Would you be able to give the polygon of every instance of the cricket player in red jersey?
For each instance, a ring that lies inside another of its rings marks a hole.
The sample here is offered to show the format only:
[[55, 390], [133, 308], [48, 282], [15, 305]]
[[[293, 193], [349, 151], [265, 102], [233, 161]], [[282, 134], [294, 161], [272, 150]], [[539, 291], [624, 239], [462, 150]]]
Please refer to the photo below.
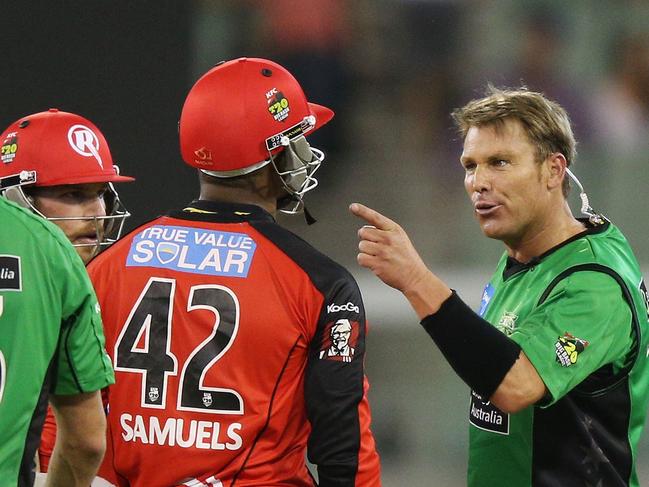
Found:
[[[180, 146], [184, 162], [199, 169], [200, 197], [183, 208], [140, 226], [91, 262], [88, 269], [100, 300], [108, 348], [116, 373], [116, 384], [109, 389], [109, 453], [100, 473], [119, 486], [142, 487], [197, 486], [367, 486], [380, 486], [380, 465], [372, 434], [364, 368], [366, 324], [362, 299], [355, 280], [345, 269], [275, 222], [276, 210], [298, 213], [303, 207], [302, 196], [318, 184], [313, 175], [325, 157], [321, 151], [310, 147], [305, 137], [332, 119], [332, 110], [308, 102], [297, 80], [280, 65], [263, 59], [242, 58], [219, 64], [199, 79], [188, 94], [179, 122]], [[329, 352], [339, 323], [345, 323], [346, 356]], [[304, 453], [317, 468], [317, 482], [307, 468]]]

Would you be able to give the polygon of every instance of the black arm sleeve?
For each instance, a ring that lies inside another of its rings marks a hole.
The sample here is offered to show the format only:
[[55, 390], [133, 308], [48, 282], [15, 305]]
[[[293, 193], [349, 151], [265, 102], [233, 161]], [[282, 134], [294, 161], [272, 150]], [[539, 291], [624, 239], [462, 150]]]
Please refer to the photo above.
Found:
[[520, 346], [470, 309], [453, 290], [452, 295], [443, 303], [438, 312], [423, 318], [421, 324], [436, 344], [451, 366], [464, 382], [483, 398], [487, 399], [493, 394], [517, 359], [521, 350]]
[[[318, 466], [319, 485], [329, 487], [350, 487], [355, 485], [355, 479], [359, 466], [360, 445], [362, 438], [359, 409], [363, 394], [363, 360], [365, 345], [365, 316], [361, 296], [354, 282], [341, 277], [327, 294], [318, 325], [318, 330], [310, 350], [305, 379], [305, 399], [307, 413], [312, 429], [308, 442], [308, 459]], [[333, 345], [331, 340], [332, 328], [339, 324], [352, 327], [349, 336], [347, 356], [330, 355]]]

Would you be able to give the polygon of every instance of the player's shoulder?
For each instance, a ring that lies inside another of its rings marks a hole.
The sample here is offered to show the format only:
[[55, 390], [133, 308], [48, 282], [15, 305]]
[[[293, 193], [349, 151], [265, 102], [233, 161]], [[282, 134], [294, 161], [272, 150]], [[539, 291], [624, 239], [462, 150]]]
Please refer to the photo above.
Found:
[[278, 248], [290, 259], [298, 265], [310, 278], [315, 285], [320, 289], [330, 288], [333, 283], [347, 282], [356, 284], [354, 278], [347, 269], [303, 239], [289, 230], [273, 222], [251, 222], [252, 226]]

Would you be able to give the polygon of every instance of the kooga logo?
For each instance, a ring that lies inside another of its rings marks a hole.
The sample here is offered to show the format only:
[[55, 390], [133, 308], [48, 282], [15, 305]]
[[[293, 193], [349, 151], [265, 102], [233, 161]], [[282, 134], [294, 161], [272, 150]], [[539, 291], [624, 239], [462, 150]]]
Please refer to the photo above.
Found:
[[358, 313], [359, 313], [359, 307], [350, 302], [347, 303], [342, 305], [332, 304], [328, 305], [327, 308], [327, 312], [330, 313], [342, 311], [352, 311]]

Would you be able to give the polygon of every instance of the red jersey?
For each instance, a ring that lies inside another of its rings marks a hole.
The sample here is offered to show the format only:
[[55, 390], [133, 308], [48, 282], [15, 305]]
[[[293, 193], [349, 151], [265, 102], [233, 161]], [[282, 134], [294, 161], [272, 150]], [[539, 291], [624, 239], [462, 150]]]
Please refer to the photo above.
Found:
[[109, 389], [109, 429], [111, 449], [100, 473], [124, 487], [200, 486], [316, 486], [305, 464], [305, 452], [317, 468], [320, 486], [380, 486], [379, 461], [371, 431], [363, 366], [366, 326], [363, 304], [357, 284], [346, 270], [282, 227], [265, 211], [255, 206], [198, 201], [181, 211], [176, 211], [139, 227], [92, 261], [88, 268], [101, 305], [108, 350], [116, 370], [116, 384]]

